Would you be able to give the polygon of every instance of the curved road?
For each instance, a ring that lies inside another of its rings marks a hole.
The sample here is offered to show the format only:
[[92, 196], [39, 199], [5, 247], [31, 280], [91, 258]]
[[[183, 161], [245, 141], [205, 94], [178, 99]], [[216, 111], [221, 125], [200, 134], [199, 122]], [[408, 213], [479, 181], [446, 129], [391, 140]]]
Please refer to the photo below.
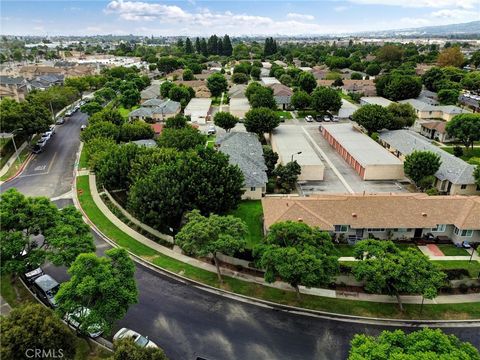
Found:
[[[223, 297], [182, 283], [159, 274], [137, 263], [136, 278], [139, 290], [139, 302], [130, 308], [125, 318], [116, 324], [114, 331], [121, 327], [129, 327], [146, 335], [163, 348], [171, 360], [194, 360], [198, 356], [211, 360], [255, 359], [344, 359], [348, 352], [349, 341], [355, 333], [375, 334], [390, 327], [329, 320], [269, 309]], [[72, 204], [70, 192], [75, 156], [79, 142], [80, 125], [86, 121], [86, 115], [77, 113], [64, 126], [59, 126], [46, 151], [33, 159], [20, 177], [2, 186], [2, 191], [14, 186], [27, 195], [35, 196], [62, 197], [55, 201], [59, 207]], [[467, 328], [443, 328], [445, 332], [455, 334], [463, 340], [472, 342], [476, 347], [480, 347], [479, 327], [472, 326]], [[44, 270], [61, 282], [68, 279], [65, 269], [47, 265]], [[110, 246], [94, 233], [98, 255]]]

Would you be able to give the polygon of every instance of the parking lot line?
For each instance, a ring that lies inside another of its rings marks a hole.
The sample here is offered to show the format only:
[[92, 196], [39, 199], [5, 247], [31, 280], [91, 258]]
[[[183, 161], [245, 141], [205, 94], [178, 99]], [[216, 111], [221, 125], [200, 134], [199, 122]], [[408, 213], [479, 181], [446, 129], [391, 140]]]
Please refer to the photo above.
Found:
[[313, 145], [321, 155], [340, 180], [347, 190], [349, 192], [353, 194], [355, 193], [353, 189], [350, 186], [345, 179], [331, 161], [320, 147], [319, 147], [311, 136], [306, 129], [302, 126], [302, 130], [306, 135]]

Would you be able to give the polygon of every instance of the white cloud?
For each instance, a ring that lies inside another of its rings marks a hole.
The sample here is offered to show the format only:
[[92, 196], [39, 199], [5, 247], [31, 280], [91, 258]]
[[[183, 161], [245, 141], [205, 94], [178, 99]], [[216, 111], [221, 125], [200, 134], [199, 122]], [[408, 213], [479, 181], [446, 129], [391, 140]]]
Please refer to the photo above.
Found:
[[347, 6], [337, 6], [333, 8], [335, 12], [343, 12], [349, 9], [349, 7]]
[[293, 19], [310, 21], [314, 20], [314, 16], [312, 15], [303, 14], [295, 13], [289, 13], [285, 16], [289, 19]]
[[[432, 16], [438, 18], [462, 19], [469, 18], [473, 15], [474, 17], [475, 15], [476, 14], [472, 14], [472, 11], [457, 9], [443, 9], [432, 13]], [[480, 17], [479, 13], [475, 16]]]
[[384, 5], [405, 7], [420, 8], [450, 8], [450, 7], [466, 9], [472, 9], [479, 6], [478, 0], [347, 0], [353, 3], [361, 4], [374, 5]]

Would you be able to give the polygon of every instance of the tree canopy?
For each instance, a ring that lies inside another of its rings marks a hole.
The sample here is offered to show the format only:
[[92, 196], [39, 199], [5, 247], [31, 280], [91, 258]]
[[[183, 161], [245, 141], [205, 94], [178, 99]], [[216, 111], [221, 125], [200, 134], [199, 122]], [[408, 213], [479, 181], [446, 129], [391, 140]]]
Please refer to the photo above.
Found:
[[218, 279], [222, 283], [221, 273], [217, 256], [217, 252], [227, 255], [233, 255], [245, 247], [245, 237], [247, 233], [247, 228], [245, 223], [240, 219], [231, 215], [225, 216], [221, 216], [213, 214], [207, 217], [202, 216], [198, 210], [194, 210], [186, 215], [187, 222], [176, 236], [176, 243], [188, 254], [198, 256], [205, 256], [210, 255], [213, 257], [217, 270]]
[[314, 109], [319, 112], [325, 113], [326, 112], [338, 112], [342, 105], [341, 97], [338, 92], [334, 89], [327, 87], [317, 87], [313, 92], [311, 96], [312, 99], [311, 104]]
[[376, 337], [363, 334], [356, 334], [352, 340], [348, 360], [362, 360], [395, 359], [401, 360], [416, 359], [455, 359], [476, 360], [480, 359], [480, 355], [477, 349], [470, 343], [461, 341], [454, 335], [447, 335], [440, 329], [424, 328], [407, 334], [402, 330], [384, 331]]
[[271, 133], [280, 123], [280, 119], [278, 115], [272, 110], [268, 108], [264, 108], [260, 107], [248, 111], [245, 116], [245, 120], [244, 124], [247, 131], [255, 133], [262, 139], [264, 133]]
[[453, 46], [453, 47], [446, 48], [442, 50], [442, 51], [438, 56], [437, 61], [438, 65], [442, 67], [449, 66], [460, 67], [464, 64], [465, 60], [465, 59], [460, 49], [461, 48], [457, 46]]
[[181, 151], [192, 149], [200, 145], [205, 145], [206, 141], [206, 136], [197, 129], [189, 125], [182, 128], [165, 128], [160, 136], [157, 141], [160, 147], [170, 148], [174, 148]]
[[480, 114], [459, 114], [455, 116], [454, 115], [453, 119], [446, 124], [446, 130], [449, 135], [456, 138], [467, 148], [471, 146], [473, 149], [474, 142], [480, 140]]
[[286, 221], [277, 223], [271, 226], [263, 244], [259, 245], [254, 251], [259, 266], [265, 270], [265, 281], [274, 282], [279, 278], [288, 283], [295, 289], [299, 298], [299, 285], [311, 287], [329, 284], [338, 271], [338, 262], [334, 246], [328, 233], [319, 230], [301, 222]]
[[391, 112], [386, 108], [380, 105], [372, 104], [368, 104], [359, 108], [352, 116], [352, 120], [356, 122], [360, 125], [364, 127], [370, 135], [375, 132], [384, 128], [389, 128], [393, 121], [393, 116]]
[[80, 325], [80, 330], [85, 331], [94, 324], [99, 325], [104, 332], [109, 333], [115, 321], [124, 317], [130, 305], [137, 303], [138, 299], [138, 292], [134, 277], [135, 267], [126, 250], [121, 248], [116, 248], [105, 251], [105, 257], [99, 257], [94, 254], [80, 254], [67, 271], [71, 277], [69, 281], [62, 283], [56, 297], [58, 305], [57, 310], [62, 317], [81, 308], [89, 308], [90, 312], [85, 312]]
[[123, 338], [125, 339], [118, 340], [114, 342], [114, 352], [113, 356], [110, 360], [168, 360], [168, 359], [162, 349], [153, 347], [141, 347], [134, 342], [132, 338]]
[[421, 180], [427, 177], [432, 176], [437, 172], [441, 164], [441, 160], [439, 155], [433, 152], [427, 151], [415, 151], [405, 156], [404, 167], [405, 175], [412, 179], [417, 186], [420, 186]]
[[228, 132], [233, 128], [234, 128], [238, 121], [238, 118], [231, 114], [227, 112], [217, 112], [214, 116], [214, 124], [222, 128], [227, 132]]
[[226, 79], [224, 75], [218, 73], [214, 73], [207, 78], [207, 86], [213, 96], [219, 96], [228, 89], [228, 84]]

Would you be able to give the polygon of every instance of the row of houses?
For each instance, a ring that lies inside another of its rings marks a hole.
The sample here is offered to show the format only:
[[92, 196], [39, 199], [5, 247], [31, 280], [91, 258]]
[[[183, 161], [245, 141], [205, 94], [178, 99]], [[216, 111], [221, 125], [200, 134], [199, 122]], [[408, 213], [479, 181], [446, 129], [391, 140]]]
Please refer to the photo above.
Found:
[[47, 74], [45, 75], [39, 75], [31, 80], [21, 77], [0, 76], [0, 99], [7, 98], [5, 97], [11, 98], [17, 101], [23, 101], [30, 90], [44, 90], [55, 85], [63, 85], [65, 76], [62, 74]]
[[429, 196], [425, 194], [382, 194], [360, 195], [328, 195], [304, 197], [266, 197], [262, 199], [265, 233], [275, 222], [288, 221], [299, 221], [331, 233], [337, 238], [341, 237], [353, 241], [359, 240], [370, 237], [382, 239], [403, 240], [419, 239], [429, 233], [440, 238], [450, 239], [455, 243], [461, 243], [465, 241], [476, 242], [480, 241], [480, 197], [474, 196]]

